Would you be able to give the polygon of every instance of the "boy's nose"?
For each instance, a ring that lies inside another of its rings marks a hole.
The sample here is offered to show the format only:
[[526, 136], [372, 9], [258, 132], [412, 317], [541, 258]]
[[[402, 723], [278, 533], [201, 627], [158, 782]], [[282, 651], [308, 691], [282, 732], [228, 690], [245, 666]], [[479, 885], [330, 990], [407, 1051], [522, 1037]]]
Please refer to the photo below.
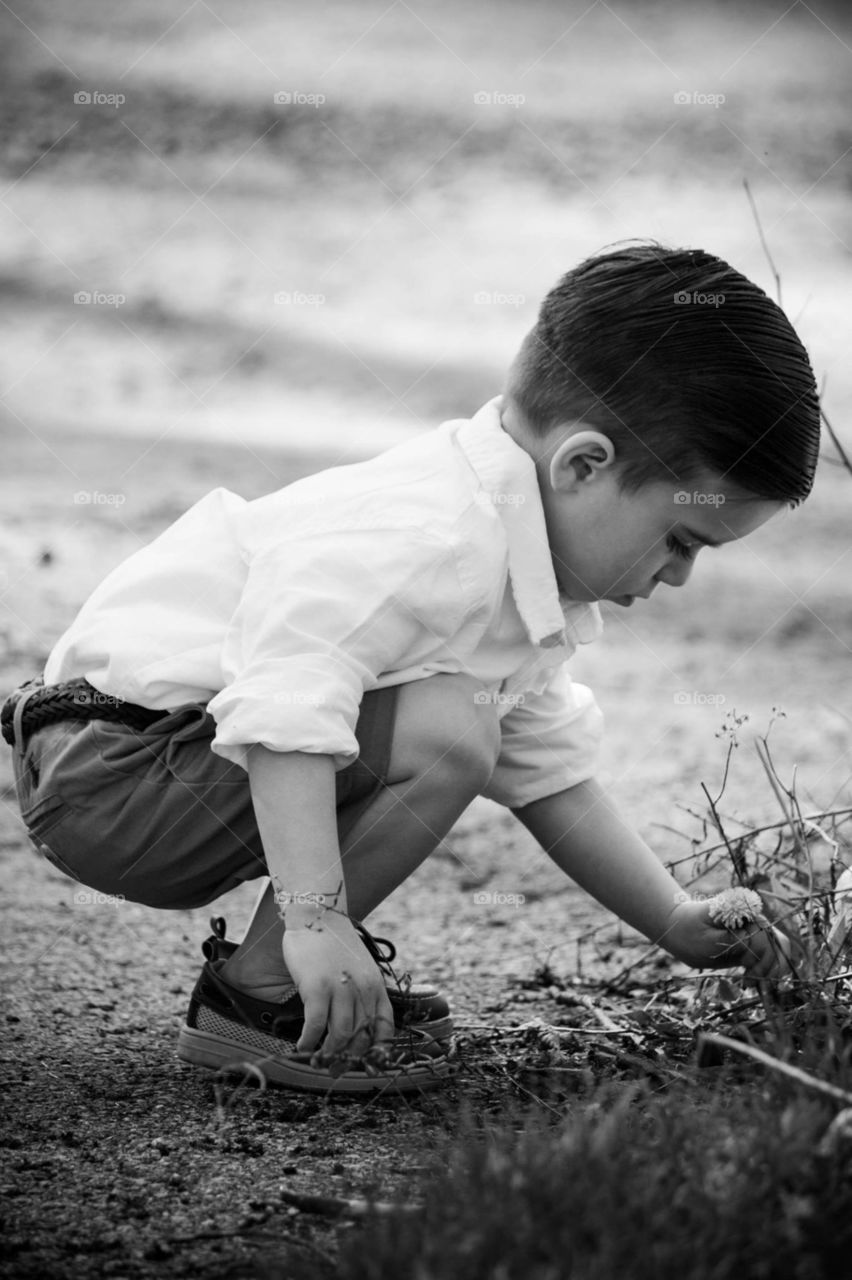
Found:
[[672, 587], [678, 587], [684, 585], [691, 575], [695, 561], [685, 560], [679, 557], [668, 561], [661, 571], [656, 576], [656, 580]]

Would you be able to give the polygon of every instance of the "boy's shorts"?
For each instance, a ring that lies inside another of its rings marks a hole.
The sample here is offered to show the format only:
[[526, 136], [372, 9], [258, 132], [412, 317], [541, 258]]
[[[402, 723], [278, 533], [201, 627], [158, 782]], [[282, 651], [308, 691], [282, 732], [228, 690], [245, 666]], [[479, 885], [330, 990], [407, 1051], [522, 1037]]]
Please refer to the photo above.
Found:
[[[69, 719], [35, 729], [14, 751], [16, 786], [21, 813], [32, 842], [63, 873], [99, 892], [159, 908], [192, 908], [207, 904], [244, 881], [268, 875], [245, 770], [209, 749], [217, 726], [203, 703], [186, 703], [140, 731], [112, 721]], [[338, 831], [341, 843], [387, 781], [397, 702], [398, 685], [364, 694], [355, 733], [361, 750], [357, 760], [336, 774]]]

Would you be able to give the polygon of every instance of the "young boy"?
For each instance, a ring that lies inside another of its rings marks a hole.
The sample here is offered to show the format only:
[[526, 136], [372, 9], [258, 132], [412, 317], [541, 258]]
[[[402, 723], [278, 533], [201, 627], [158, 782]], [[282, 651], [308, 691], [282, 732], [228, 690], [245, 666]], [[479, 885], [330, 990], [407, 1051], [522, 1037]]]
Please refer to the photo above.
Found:
[[732, 930], [714, 924], [706, 903], [690, 901], [593, 780], [602, 718], [588, 689], [570, 682], [564, 662], [601, 632], [598, 600], [629, 607], [658, 588], [684, 586], [700, 549], [741, 539], [811, 491], [819, 443], [819, 403], [807, 354], [780, 308], [736, 270], [704, 252], [633, 243], [581, 262], [549, 294], [509, 373], [505, 391], [468, 420], [449, 422], [368, 462], [324, 471], [251, 502], [218, 488], [106, 577], [50, 654], [43, 677], [15, 692], [4, 707], [4, 733], [14, 744], [18, 798], [31, 837], [55, 866], [94, 889], [165, 909], [205, 905], [248, 878], [270, 877], [242, 943], [234, 948], [218, 921], [178, 1045], [183, 1059], [212, 1067], [253, 1059], [277, 1083], [319, 1089], [423, 1088], [445, 1076], [451, 1024], [446, 1003], [435, 989], [393, 985], [385, 954], [359, 923], [429, 855], [477, 794], [509, 807], [562, 869], [609, 908], [682, 961], [697, 967], [742, 965], [753, 978], [772, 976], [784, 959], [780, 936], [758, 923]]

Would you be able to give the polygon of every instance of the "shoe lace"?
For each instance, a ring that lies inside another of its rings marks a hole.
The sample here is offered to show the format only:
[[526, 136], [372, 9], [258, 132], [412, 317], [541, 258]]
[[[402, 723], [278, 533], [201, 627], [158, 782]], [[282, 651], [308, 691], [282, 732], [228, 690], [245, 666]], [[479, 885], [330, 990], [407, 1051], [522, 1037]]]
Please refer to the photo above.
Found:
[[382, 971], [394, 977], [391, 966], [396, 956], [396, 948], [390, 940], [374, 936], [360, 923], [353, 921], [354, 925], [371, 956]]

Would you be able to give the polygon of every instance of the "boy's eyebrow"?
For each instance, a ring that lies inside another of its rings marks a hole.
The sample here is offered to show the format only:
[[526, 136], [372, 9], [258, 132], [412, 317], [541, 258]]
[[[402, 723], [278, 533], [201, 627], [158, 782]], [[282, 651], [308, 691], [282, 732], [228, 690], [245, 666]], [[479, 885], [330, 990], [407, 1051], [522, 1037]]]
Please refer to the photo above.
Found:
[[711, 547], [718, 548], [725, 544], [692, 530], [685, 525], [681, 525], [683, 530], [689, 538], [702, 544]]

